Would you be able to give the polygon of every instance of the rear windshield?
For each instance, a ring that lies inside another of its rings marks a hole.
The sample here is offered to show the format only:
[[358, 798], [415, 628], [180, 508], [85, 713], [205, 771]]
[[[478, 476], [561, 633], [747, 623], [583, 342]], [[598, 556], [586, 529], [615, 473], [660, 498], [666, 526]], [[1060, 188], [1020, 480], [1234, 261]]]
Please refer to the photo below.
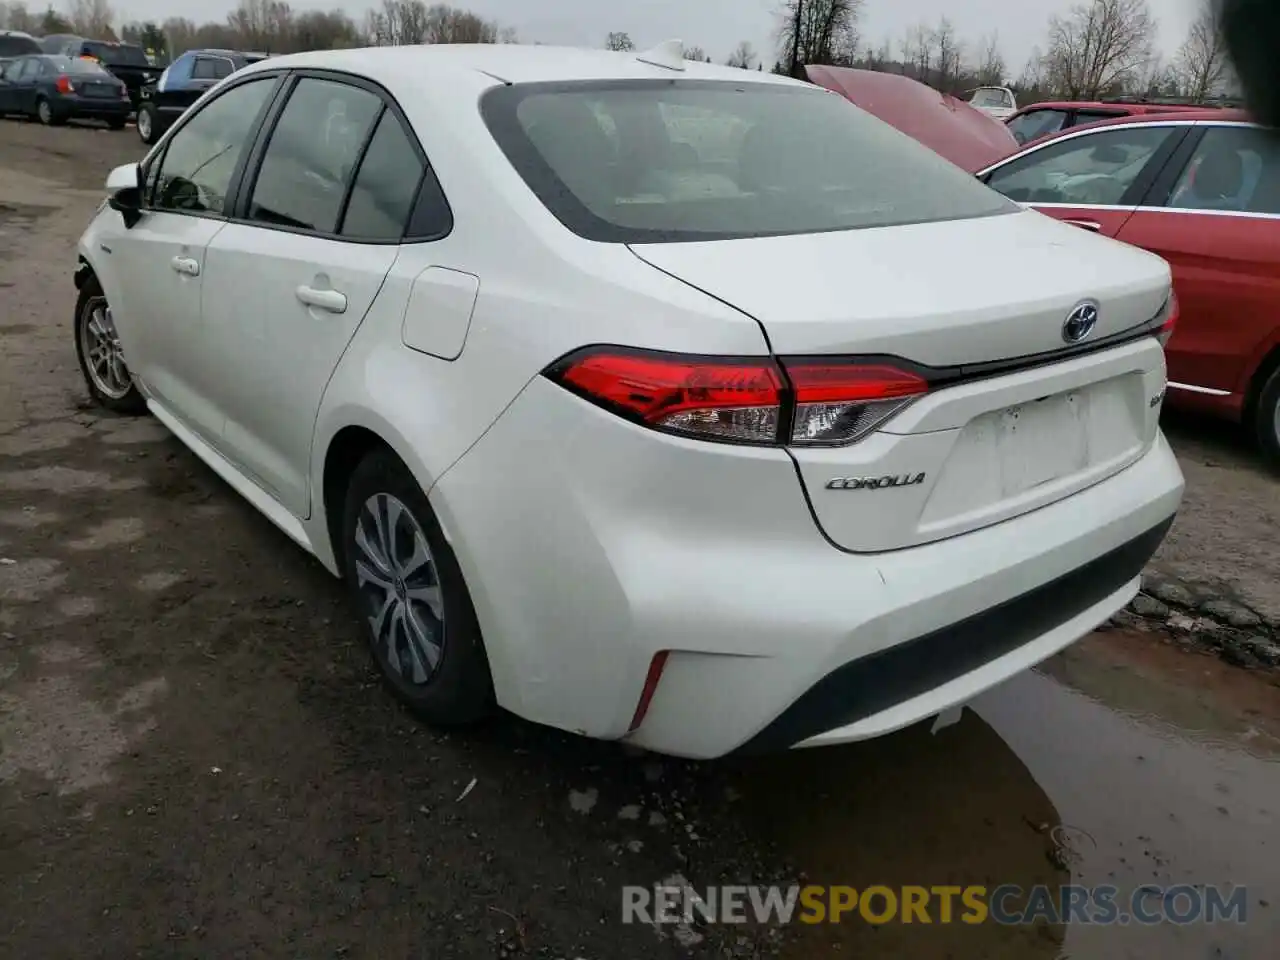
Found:
[[32, 38], [28, 37], [0, 35], [0, 57], [14, 57], [32, 54], [38, 54], [42, 52], [39, 43]]
[[54, 56], [46, 58], [61, 72], [74, 75], [93, 75], [104, 76], [107, 74], [98, 63], [85, 59], [60, 56]]
[[90, 41], [84, 44], [82, 49], [84, 54], [95, 57], [110, 66], [149, 66], [150, 62], [144, 50], [138, 46], [123, 44], [112, 44]]
[[1006, 107], [1011, 105], [1008, 95], [1005, 91], [997, 89], [987, 88], [976, 91], [970, 101], [974, 106], [995, 107]]
[[671, 242], [810, 233], [979, 217], [1017, 211], [1018, 207], [925, 147], [834, 94], [815, 88], [753, 82], [677, 81], [614, 81], [513, 85], [493, 89], [482, 98], [482, 116], [502, 150], [531, 189], [559, 220], [582, 237], [609, 242]]

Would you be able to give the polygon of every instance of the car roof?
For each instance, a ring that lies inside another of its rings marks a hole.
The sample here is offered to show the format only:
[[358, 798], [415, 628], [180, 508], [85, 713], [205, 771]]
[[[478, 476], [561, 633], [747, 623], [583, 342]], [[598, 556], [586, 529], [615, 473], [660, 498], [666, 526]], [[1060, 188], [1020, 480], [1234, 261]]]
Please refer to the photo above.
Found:
[[1066, 110], [1105, 110], [1116, 111], [1117, 115], [1124, 114], [1146, 114], [1150, 113], [1183, 112], [1190, 110], [1221, 109], [1213, 107], [1183, 104], [1164, 104], [1156, 102], [1135, 102], [1114, 100], [1112, 101], [1041, 101], [1026, 105], [1018, 112], [1023, 113], [1043, 109]]
[[760, 71], [754, 71], [684, 60], [680, 71], [641, 62], [645, 52], [617, 52], [569, 47], [505, 44], [431, 44], [305, 52], [272, 57], [246, 69], [253, 70], [309, 67], [367, 74], [395, 86], [444, 75], [483, 74], [496, 82], [515, 83], [620, 79], [717, 79], [743, 82], [792, 85], [809, 88], [812, 84]]

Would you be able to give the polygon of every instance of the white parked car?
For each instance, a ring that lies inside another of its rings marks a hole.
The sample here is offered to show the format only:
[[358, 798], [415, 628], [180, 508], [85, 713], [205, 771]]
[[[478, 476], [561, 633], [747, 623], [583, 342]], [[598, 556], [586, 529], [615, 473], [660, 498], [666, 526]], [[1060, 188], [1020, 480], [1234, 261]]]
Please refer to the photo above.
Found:
[[[1027, 211], [843, 98], [795, 80], [683, 61], [677, 45], [640, 55], [542, 47], [461, 45], [316, 52], [273, 58], [235, 73], [199, 100], [138, 165], [113, 171], [106, 203], [80, 241], [76, 343], [91, 394], [114, 411], [150, 411], [259, 510], [347, 584], [366, 620], [369, 646], [392, 691], [429, 722], [472, 722], [499, 705], [538, 723], [690, 757], [841, 742], [882, 734], [939, 713], [1064, 648], [1125, 605], [1179, 506], [1183, 477], [1157, 425], [1166, 378], [1162, 341], [1176, 319], [1168, 266], [1159, 258]], [[1003, 264], [1001, 284], [987, 282], [990, 262]]]
[[1004, 122], [1014, 115], [1018, 108], [1015, 94], [1008, 87], [992, 86], [983, 86], [973, 90], [968, 101], [970, 105], [997, 120]]

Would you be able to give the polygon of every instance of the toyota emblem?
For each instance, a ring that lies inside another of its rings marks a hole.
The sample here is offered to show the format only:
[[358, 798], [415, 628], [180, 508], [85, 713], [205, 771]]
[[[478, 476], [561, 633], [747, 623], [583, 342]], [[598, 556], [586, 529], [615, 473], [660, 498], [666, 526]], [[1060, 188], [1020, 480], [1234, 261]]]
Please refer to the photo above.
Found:
[[1091, 335], [1097, 324], [1099, 316], [1099, 304], [1091, 300], [1085, 300], [1074, 307], [1065, 320], [1062, 330], [1062, 336], [1064, 341], [1069, 344], [1080, 343]]

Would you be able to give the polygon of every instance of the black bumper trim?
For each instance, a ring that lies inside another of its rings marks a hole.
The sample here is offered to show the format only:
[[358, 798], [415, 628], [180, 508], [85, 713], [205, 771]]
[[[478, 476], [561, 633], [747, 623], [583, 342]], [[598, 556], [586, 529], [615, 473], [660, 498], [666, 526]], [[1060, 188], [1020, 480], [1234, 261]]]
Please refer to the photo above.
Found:
[[1167, 535], [1175, 517], [1170, 518], [1112, 551], [1052, 581], [987, 610], [933, 632], [845, 664], [821, 679], [765, 728], [734, 752], [740, 754], [754, 754], [786, 749], [812, 737], [874, 715], [971, 672], [1031, 642], [1094, 605], [1136, 577]]

